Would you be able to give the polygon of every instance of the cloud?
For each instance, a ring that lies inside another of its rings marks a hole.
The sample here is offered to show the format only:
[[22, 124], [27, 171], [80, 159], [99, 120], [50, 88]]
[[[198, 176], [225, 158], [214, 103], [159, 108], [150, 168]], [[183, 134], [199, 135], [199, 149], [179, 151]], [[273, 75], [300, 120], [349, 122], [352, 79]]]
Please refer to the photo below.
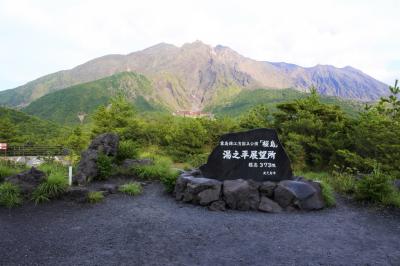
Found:
[[198, 39], [213, 45], [221, 44], [229, 46], [244, 55], [258, 60], [283, 61], [308, 66], [319, 64], [330, 64], [340, 67], [351, 65], [389, 84], [399, 75], [400, 67], [393, 67], [393, 60], [400, 59], [400, 38], [396, 35], [400, 30], [399, 2], [395, 0], [379, 1], [318, 1], [314, 0], [292, 1], [239, 1], [235, 0], [225, 1], [181, 1], [177, 0], [161, 1], [150, 0], [142, 1], [130, 1], [116, 0], [112, 1], [90, 0], [54, 1], [0, 0], [0, 32], [2, 39], [0, 45], [0, 90], [11, 84], [19, 85], [45, 74], [72, 67], [96, 57], [111, 53], [128, 53], [145, 48], [160, 42], [166, 42], [178, 45]]

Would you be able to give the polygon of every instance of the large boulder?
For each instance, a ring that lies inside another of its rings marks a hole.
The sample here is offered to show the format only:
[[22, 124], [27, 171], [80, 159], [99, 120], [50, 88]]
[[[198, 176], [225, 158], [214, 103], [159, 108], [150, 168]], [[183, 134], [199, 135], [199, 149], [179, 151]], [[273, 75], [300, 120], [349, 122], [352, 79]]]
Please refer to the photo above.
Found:
[[315, 190], [316, 191], [312, 196], [305, 198], [307, 199], [300, 200], [296, 203], [300, 209], [305, 210], [319, 210], [324, 208], [325, 206], [325, 202], [322, 193], [322, 187], [320, 183], [319, 182], [307, 181], [308, 184], [312, 186]]
[[190, 202], [198, 204], [205, 206], [215, 201], [219, 200], [221, 192], [221, 187], [222, 183], [216, 180], [200, 177], [196, 177], [182, 174], [177, 180], [175, 187], [175, 196], [177, 200], [182, 200], [185, 202]]
[[92, 141], [87, 150], [82, 153], [80, 162], [79, 162], [76, 174], [74, 177], [74, 182], [81, 185], [91, 181], [95, 177], [98, 175], [98, 171], [97, 162], [100, 154], [104, 154], [108, 156], [115, 156], [118, 150], [119, 138], [117, 134], [111, 133], [105, 133], [98, 136]]
[[100, 135], [99, 135], [93, 140], [89, 146], [88, 150], [96, 150], [103, 153], [108, 156], [116, 156], [118, 151], [119, 139], [118, 135], [113, 133], [105, 133]]
[[308, 181], [305, 180], [301, 181], [286, 180], [280, 182], [274, 191], [274, 199], [281, 207], [286, 208], [294, 205], [304, 210], [310, 210], [321, 209], [325, 206], [322, 194], [322, 190], [321, 186], [318, 182]]
[[39, 170], [38, 170], [34, 167], [33, 166], [30, 170], [22, 172], [18, 174], [5, 178], [5, 182], [6, 181], [18, 186], [21, 190], [21, 193], [25, 195], [32, 193], [39, 184], [43, 182], [46, 178], [46, 177], [45, 173]]
[[237, 180], [225, 180], [223, 183], [223, 196], [224, 200], [229, 208], [239, 210], [258, 210], [260, 198], [258, 189], [260, 184], [251, 180], [235, 179]]

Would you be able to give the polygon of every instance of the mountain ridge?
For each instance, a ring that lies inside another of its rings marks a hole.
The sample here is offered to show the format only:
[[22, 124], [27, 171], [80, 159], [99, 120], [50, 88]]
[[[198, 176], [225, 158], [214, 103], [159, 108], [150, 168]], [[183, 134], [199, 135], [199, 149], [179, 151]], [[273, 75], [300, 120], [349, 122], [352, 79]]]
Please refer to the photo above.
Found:
[[321, 94], [362, 101], [373, 101], [386, 94], [387, 85], [352, 67], [337, 68], [329, 65], [317, 65], [313, 67], [303, 67], [293, 64], [279, 62], [257, 61], [241, 55], [229, 47], [220, 45], [213, 47], [198, 41], [191, 43], [185, 43], [180, 47], [165, 43], [160, 43], [139, 51], [133, 52], [125, 55], [119, 54], [111, 54], [96, 58], [79, 65], [69, 70], [62, 70], [39, 78], [16, 88], [0, 92], [0, 105], [23, 107], [35, 100], [49, 93], [79, 84], [96, 80], [122, 72], [136, 72], [144, 75], [151, 81], [156, 93], [169, 99], [167, 102], [174, 102], [170, 99], [176, 98], [179, 103], [170, 107], [177, 109], [201, 110], [210, 102], [218, 91], [233, 88], [248, 90], [259, 88], [276, 89], [294, 88], [300, 91], [307, 91], [309, 87], [315, 85]]

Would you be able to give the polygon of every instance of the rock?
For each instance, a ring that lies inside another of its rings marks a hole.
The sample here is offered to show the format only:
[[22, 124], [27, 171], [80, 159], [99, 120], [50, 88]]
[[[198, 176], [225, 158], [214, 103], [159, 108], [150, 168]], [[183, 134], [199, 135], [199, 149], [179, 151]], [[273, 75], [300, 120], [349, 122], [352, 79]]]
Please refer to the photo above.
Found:
[[106, 192], [110, 194], [114, 194], [118, 192], [118, 186], [114, 184], [105, 184], [100, 187], [100, 190]]
[[204, 190], [197, 194], [198, 200], [199, 200], [199, 204], [204, 206], [208, 205], [212, 202], [217, 201], [220, 197], [221, 189], [221, 185], [217, 185], [212, 188]]
[[184, 195], [187, 185], [187, 184], [189, 181], [189, 179], [182, 175], [178, 177], [175, 184], [174, 193], [176, 200], [180, 201], [183, 200]]
[[286, 208], [287, 207], [293, 202], [294, 198], [295, 198], [293, 194], [290, 190], [283, 186], [278, 185], [274, 191], [274, 201], [278, 203], [282, 208]]
[[305, 199], [301, 200], [298, 201], [296, 205], [297, 205], [300, 209], [309, 211], [310, 210], [317, 210], [325, 208], [325, 204], [322, 193], [322, 188], [319, 182], [307, 181], [307, 183], [313, 187], [316, 191], [313, 195]]
[[30, 170], [22, 172], [13, 176], [12, 176], [5, 178], [5, 182], [6, 181], [18, 186], [21, 190], [21, 193], [25, 195], [32, 193], [39, 184], [43, 182], [46, 178], [46, 177], [45, 173], [39, 170], [38, 170], [34, 167], [33, 166]]
[[274, 192], [274, 199], [281, 207], [286, 208], [293, 203], [293, 204], [303, 210], [313, 210], [322, 209], [325, 205], [323, 198], [322, 192], [322, 188], [318, 182], [309, 181], [301, 179], [305, 181], [297, 181], [289, 180], [281, 181], [278, 185]]
[[393, 183], [395, 188], [400, 191], [400, 179], [396, 179]]
[[269, 181], [264, 181], [266, 182], [262, 182], [259, 188], [260, 193], [261, 195], [266, 197], [273, 198], [274, 192], [274, 190], [276, 187], [277, 186], [276, 183]]
[[278, 203], [277, 203], [265, 196], [262, 196], [260, 202], [258, 209], [258, 210], [266, 212], [277, 213], [281, 212], [282, 210]]
[[225, 211], [226, 209], [226, 204], [223, 200], [220, 200], [212, 202], [210, 206], [207, 208], [211, 211]]
[[182, 200], [185, 202], [190, 202], [197, 203], [201, 205], [207, 205], [214, 201], [216, 201], [220, 198], [221, 188], [222, 183], [216, 180], [199, 177], [190, 176], [183, 174], [177, 179], [175, 186], [175, 196], [177, 200]]
[[199, 177], [186, 176], [182, 178], [186, 178], [188, 180], [184, 194], [183, 201], [188, 202], [198, 203], [201, 205], [207, 205], [213, 201], [218, 200], [220, 195], [222, 183], [216, 180]]
[[258, 190], [259, 184], [253, 181], [249, 180], [238, 179], [236, 180], [225, 180], [223, 183], [223, 196], [224, 200], [229, 208], [233, 209], [242, 210], [254, 210], [258, 209], [260, 199]]
[[281, 181], [278, 185], [278, 186], [282, 186], [291, 191], [296, 199], [302, 200], [307, 198], [314, 194], [317, 190], [308, 182], [300, 181], [284, 180], [286, 181]]
[[121, 166], [126, 169], [129, 169], [133, 167], [140, 166], [149, 165], [153, 164], [153, 160], [151, 159], [126, 159], [122, 162]]
[[119, 139], [118, 135], [117, 135], [113, 133], [106, 133], [99, 135], [93, 140], [89, 146], [88, 150], [95, 150], [103, 153], [108, 156], [116, 156], [118, 151]]
[[100, 154], [103, 153], [108, 156], [114, 156], [117, 154], [119, 139], [117, 134], [111, 133], [105, 133], [96, 137], [92, 142], [87, 150], [82, 153], [80, 162], [79, 163], [76, 174], [74, 177], [74, 182], [81, 185], [91, 181], [95, 177], [98, 175], [97, 161]]
[[88, 198], [89, 191], [87, 188], [77, 186], [79, 187], [72, 187], [68, 188], [66, 192], [63, 197], [64, 199], [68, 201], [72, 201], [76, 202], [81, 203], [87, 202]]

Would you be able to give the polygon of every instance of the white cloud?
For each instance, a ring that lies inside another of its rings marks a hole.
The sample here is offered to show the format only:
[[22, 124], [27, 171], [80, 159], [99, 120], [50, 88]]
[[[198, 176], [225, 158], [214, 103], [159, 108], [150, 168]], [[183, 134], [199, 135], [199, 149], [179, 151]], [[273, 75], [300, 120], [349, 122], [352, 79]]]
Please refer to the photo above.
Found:
[[[291, 1], [238, 1], [234, 0], [220, 1], [181, 1], [177, 0], [161, 1], [150, 0], [142, 1], [124, 1], [120, 0], [106, 1], [93, 0], [55, 1], [0, 0], [0, 31], [2, 38], [0, 44], [0, 89], [10, 84], [18, 85], [48, 73], [71, 67], [96, 57], [111, 53], [128, 53], [161, 42], [168, 42], [178, 45], [198, 39], [213, 45], [220, 44], [227, 45], [244, 55], [258, 60], [283, 61], [308, 66], [319, 64], [330, 64], [340, 67], [351, 65], [387, 83], [392, 83], [395, 78], [400, 76], [400, 65], [394, 66], [390, 63], [400, 58], [400, 39], [397, 35], [400, 31], [399, 1], [359, 1], [331, 0], [319, 1], [315, 0]], [[1, 80], [8, 80], [3, 85]]]

